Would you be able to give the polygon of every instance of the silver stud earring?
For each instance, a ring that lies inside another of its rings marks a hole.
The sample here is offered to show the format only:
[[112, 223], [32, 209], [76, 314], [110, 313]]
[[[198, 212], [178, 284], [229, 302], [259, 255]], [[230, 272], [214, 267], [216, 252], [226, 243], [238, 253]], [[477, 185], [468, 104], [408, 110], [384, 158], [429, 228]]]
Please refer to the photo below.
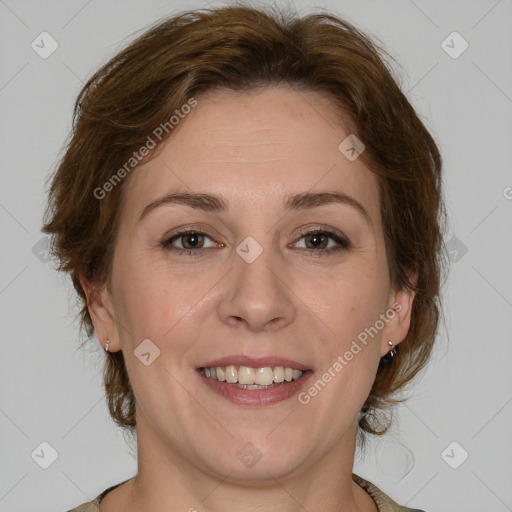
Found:
[[106, 352], [110, 351], [109, 350], [109, 341], [107, 338], [105, 349]]
[[398, 345], [395, 347], [390, 339], [388, 342], [389, 346], [390, 345], [391, 349], [387, 354], [381, 357], [381, 364], [387, 364], [391, 363], [393, 358], [396, 354], [398, 350]]

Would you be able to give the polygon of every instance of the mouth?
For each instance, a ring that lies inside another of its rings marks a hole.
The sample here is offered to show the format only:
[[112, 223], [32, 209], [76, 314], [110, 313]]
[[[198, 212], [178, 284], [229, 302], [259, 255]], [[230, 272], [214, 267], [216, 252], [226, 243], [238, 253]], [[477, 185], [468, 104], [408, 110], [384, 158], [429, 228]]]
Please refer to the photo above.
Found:
[[269, 389], [285, 382], [296, 381], [301, 378], [304, 372], [290, 367], [276, 366], [272, 368], [268, 366], [265, 367], [253, 368], [245, 366], [237, 366], [231, 365], [222, 367], [199, 368], [201, 374], [208, 378], [222, 382], [226, 382], [242, 389]]
[[236, 404], [257, 406], [268, 405], [290, 398], [298, 392], [309, 378], [313, 371], [302, 364], [289, 360], [278, 358], [255, 359], [242, 356], [237, 356], [206, 363], [196, 369], [202, 381], [214, 392]]

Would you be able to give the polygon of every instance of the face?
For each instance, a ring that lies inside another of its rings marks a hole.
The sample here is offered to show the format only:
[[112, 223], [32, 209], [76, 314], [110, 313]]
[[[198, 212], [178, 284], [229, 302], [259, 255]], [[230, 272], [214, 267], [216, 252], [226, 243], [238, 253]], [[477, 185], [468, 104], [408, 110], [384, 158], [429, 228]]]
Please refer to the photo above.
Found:
[[[150, 445], [213, 476], [238, 480], [280, 478], [294, 471], [308, 471], [322, 461], [336, 460], [348, 452], [355, 436], [359, 411], [369, 394], [381, 355], [389, 351], [388, 339], [396, 345], [405, 338], [409, 327], [412, 296], [391, 289], [380, 214], [377, 180], [359, 158], [350, 161], [338, 147], [349, 134], [336, 120], [339, 116], [321, 96], [283, 87], [250, 94], [210, 93], [196, 98], [198, 103], [164, 145], [156, 158], [138, 167], [126, 182], [110, 287], [91, 299], [91, 314], [99, 339], [109, 338], [111, 351], [122, 350], [136, 399], [139, 443]], [[224, 379], [253, 383], [270, 388], [246, 389]], [[206, 375], [204, 367], [215, 367], [215, 379]]]

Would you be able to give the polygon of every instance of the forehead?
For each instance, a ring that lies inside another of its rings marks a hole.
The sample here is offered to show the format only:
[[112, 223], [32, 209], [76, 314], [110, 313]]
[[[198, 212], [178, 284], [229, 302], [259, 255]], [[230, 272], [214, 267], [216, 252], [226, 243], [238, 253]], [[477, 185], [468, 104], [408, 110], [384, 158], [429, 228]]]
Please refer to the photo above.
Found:
[[377, 182], [375, 175], [365, 167], [361, 159], [351, 161], [340, 151], [339, 146], [350, 133], [343, 124], [341, 113], [324, 97], [317, 93], [299, 91], [286, 86], [248, 93], [212, 92], [196, 97], [197, 105], [184, 117], [168, 139], [162, 144], [156, 157], [136, 168], [125, 187], [125, 205], [129, 205], [128, 212], [140, 213], [148, 202], [170, 192], [204, 192], [224, 196], [233, 212], [260, 209], [262, 205], [279, 207], [287, 194], [321, 190], [337, 190], [356, 198], [376, 221], [379, 215]]

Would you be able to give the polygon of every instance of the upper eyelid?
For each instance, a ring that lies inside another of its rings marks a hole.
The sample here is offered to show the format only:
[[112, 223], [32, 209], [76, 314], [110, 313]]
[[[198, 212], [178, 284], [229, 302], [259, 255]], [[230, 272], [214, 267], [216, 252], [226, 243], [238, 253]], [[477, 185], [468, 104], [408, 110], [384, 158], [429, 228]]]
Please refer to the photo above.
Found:
[[[222, 237], [217, 233], [215, 229], [209, 226], [207, 227], [192, 224], [177, 227], [172, 230], [174, 234], [164, 235], [163, 239], [187, 232], [194, 232], [211, 236], [208, 232], [214, 231], [213, 237], [214, 236]], [[341, 236], [345, 236], [341, 230], [323, 223], [311, 222], [293, 231], [295, 231], [303, 235], [312, 231], [328, 231], [333, 232]]]
[[[327, 226], [319, 225], [314, 226], [299, 228], [298, 232], [294, 236], [298, 234], [302, 236], [316, 232], [330, 232], [339, 236], [347, 238], [344, 233], [334, 228]], [[164, 235], [162, 238], [163, 241], [168, 240], [174, 237], [182, 236], [186, 234], [193, 233], [204, 235], [212, 239], [212, 235], [208, 234], [203, 228], [189, 227], [186, 226], [182, 228], [177, 228], [177, 231], [173, 233], [168, 235]]]
[[182, 236], [184, 236], [188, 234], [193, 233], [199, 234], [207, 237], [213, 240], [213, 236], [204, 231], [200, 229], [194, 228], [179, 228], [178, 231], [173, 233], [169, 235], [165, 235], [163, 238], [163, 241], [168, 240]]

